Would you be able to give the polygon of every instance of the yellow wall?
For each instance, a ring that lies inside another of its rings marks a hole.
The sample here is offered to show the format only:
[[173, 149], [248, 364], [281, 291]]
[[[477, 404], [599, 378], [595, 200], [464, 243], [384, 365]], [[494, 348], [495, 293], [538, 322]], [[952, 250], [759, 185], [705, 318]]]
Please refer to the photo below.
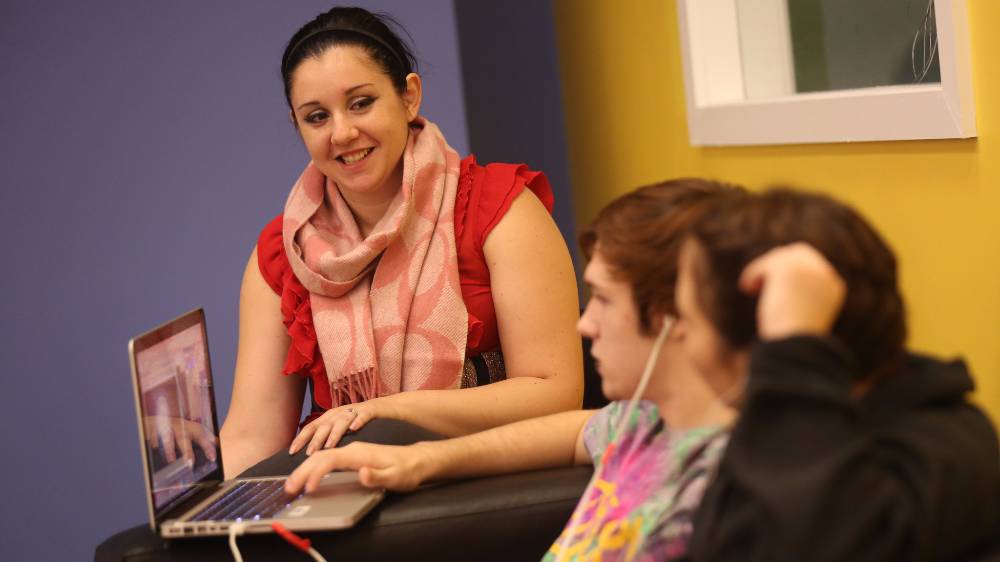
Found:
[[858, 207], [885, 235], [900, 257], [903, 290], [909, 306], [912, 348], [948, 356], [962, 354], [970, 363], [978, 385], [977, 400], [1000, 422], [1000, 202], [1000, 75], [995, 69], [994, 55], [1000, 52], [1000, 35], [991, 24], [1000, 21], [1000, 1], [968, 0], [978, 139], [726, 148], [694, 148], [688, 144], [683, 79], [676, 7], [674, 0], [555, 0], [556, 31], [561, 67], [569, 153], [578, 224], [586, 224], [606, 202], [636, 186], [672, 177], [693, 175], [726, 180], [754, 187], [780, 182], [824, 190]]

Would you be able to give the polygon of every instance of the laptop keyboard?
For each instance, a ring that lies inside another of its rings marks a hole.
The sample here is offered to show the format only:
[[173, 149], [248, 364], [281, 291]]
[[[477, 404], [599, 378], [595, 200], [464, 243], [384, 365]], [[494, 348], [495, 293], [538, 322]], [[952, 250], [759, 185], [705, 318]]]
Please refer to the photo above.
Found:
[[193, 517], [190, 521], [235, 521], [267, 519], [288, 506], [296, 498], [288, 495], [284, 491], [284, 480], [264, 480], [262, 481], [245, 481], [236, 485]]

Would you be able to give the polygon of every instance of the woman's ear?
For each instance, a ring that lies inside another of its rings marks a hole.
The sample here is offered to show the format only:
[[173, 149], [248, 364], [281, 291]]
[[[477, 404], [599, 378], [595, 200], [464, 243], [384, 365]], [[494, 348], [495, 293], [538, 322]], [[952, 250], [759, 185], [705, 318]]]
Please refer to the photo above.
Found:
[[412, 122], [418, 115], [422, 99], [422, 82], [420, 76], [415, 73], [409, 73], [406, 78], [406, 87], [401, 96], [406, 110], [408, 122]]
[[289, 112], [289, 119], [291, 123], [292, 123], [296, 130], [298, 130], [298, 123], [295, 117], [294, 111], [290, 109]]

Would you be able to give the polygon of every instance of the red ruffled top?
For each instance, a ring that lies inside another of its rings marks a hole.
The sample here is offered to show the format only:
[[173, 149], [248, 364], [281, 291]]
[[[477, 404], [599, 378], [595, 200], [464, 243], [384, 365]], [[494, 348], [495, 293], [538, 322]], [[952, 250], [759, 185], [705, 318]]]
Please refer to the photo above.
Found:
[[[491, 164], [479, 166], [473, 155], [462, 160], [455, 206], [455, 229], [461, 290], [468, 313], [467, 357], [498, 349], [500, 344], [490, 284], [490, 276], [483, 249], [485, 239], [506, 213], [514, 199], [527, 187], [536, 195], [551, 213], [554, 202], [551, 186], [543, 173], [528, 170], [524, 164]], [[283, 371], [285, 375], [298, 374], [310, 377], [313, 384], [313, 403], [324, 409], [331, 407], [330, 388], [314, 329], [309, 294], [292, 272], [282, 242], [282, 215], [278, 215], [261, 232], [257, 244], [258, 262], [263, 278], [280, 297], [282, 315], [291, 343]]]

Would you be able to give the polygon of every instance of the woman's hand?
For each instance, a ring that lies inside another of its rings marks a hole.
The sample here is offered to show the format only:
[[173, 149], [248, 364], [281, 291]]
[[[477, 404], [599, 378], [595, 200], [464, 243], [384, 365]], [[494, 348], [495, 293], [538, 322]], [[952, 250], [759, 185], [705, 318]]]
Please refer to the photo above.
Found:
[[771, 340], [802, 334], [824, 335], [829, 333], [840, 311], [846, 296], [846, 284], [834, 268], [819, 251], [805, 243], [799, 242], [772, 249], [749, 263], [742, 272], [739, 281], [739, 286], [745, 293], [759, 296], [757, 308], [758, 335], [763, 340]]
[[348, 431], [357, 431], [372, 419], [378, 417], [394, 417], [388, 414], [388, 404], [384, 398], [377, 398], [364, 402], [347, 405], [331, 409], [304, 427], [293, 440], [288, 453], [293, 455], [305, 446], [307, 456], [319, 450], [335, 446]]
[[294, 496], [304, 489], [306, 493], [314, 492], [319, 486], [324, 475], [334, 470], [358, 470], [361, 484], [368, 487], [377, 487], [400, 491], [408, 491], [414, 489], [434, 474], [434, 456], [427, 451], [432, 443], [420, 443], [408, 446], [388, 446], [359, 442], [355, 442], [339, 448], [320, 451], [306, 459], [287, 479], [285, 487], [286, 492]]

